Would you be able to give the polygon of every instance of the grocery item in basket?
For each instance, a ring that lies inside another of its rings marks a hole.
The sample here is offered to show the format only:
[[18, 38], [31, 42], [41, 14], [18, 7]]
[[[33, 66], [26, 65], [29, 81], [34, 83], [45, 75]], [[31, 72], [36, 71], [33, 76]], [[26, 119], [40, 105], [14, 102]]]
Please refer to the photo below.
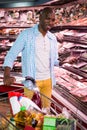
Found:
[[30, 126], [34, 128], [39, 127], [41, 128], [43, 124], [44, 115], [41, 113], [33, 109], [29, 110], [22, 110], [18, 113], [16, 114], [14, 118], [16, 122], [17, 125], [28, 126]]
[[24, 106], [26, 109], [27, 110], [32, 107], [37, 110], [41, 112], [43, 111], [31, 100], [18, 92], [9, 92], [8, 95], [11, 107], [12, 113], [14, 115], [18, 113], [19, 112], [20, 112], [22, 106]]
[[13, 115], [14, 115], [20, 111], [21, 105], [20, 107], [20, 102], [18, 100], [19, 97], [23, 95], [22, 94], [18, 92], [9, 92], [8, 95], [9, 100], [11, 107], [11, 111]]
[[25, 125], [27, 121], [27, 117], [29, 119], [28, 122], [30, 124], [31, 124], [32, 118], [32, 116], [30, 112], [26, 110], [21, 110], [21, 111], [17, 113], [14, 117], [14, 118], [16, 122], [16, 124], [21, 124], [19, 125], [25, 126]]
[[42, 109], [42, 104], [40, 94], [39, 92], [34, 92], [34, 94], [32, 98], [32, 101], [38, 106]]
[[43, 129], [44, 130], [56, 130], [56, 116], [49, 115], [45, 115], [47, 116], [44, 116]]
[[27, 126], [23, 129], [26, 130], [36, 130], [34, 128], [30, 126]]
[[57, 129], [55, 130], [75, 130], [75, 120], [71, 119], [66, 119], [68, 118], [60, 117], [62, 118], [57, 118], [56, 123], [56, 124]]
[[55, 130], [76, 130], [76, 123], [75, 119], [72, 118], [69, 111], [64, 107], [62, 111], [63, 112], [59, 114], [56, 120], [56, 125], [57, 129]]

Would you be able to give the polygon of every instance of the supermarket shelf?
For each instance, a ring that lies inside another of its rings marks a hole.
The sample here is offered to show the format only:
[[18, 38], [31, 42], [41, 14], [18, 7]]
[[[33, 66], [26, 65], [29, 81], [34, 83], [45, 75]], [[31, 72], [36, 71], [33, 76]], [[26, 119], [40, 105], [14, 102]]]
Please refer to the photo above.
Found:
[[[84, 113], [86, 112], [87, 113], [83, 108], [83, 112], [82, 110], [80, 110], [81, 105], [80, 107], [81, 103], [79, 106], [79, 103], [75, 105], [76, 104], [72, 104], [77, 102], [73, 102], [75, 101], [72, 99], [72, 95], [71, 94], [71, 98], [70, 95], [69, 96], [67, 92], [65, 93], [61, 87], [60, 89], [62, 90], [58, 90], [58, 86], [56, 87], [55, 88], [52, 92], [53, 99], [57, 102], [61, 102], [59, 103], [64, 107], [65, 107], [70, 110], [71, 113], [74, 118], [77, 119], [77, 127], [78, 125], [80, 129], [83, 130], [87, 130], [86, 127], [87, 129], [87, 114]], [[64, 94], [64, 93], [67, 95], [66, 97]], [[76, 97], [73, 96], [74, 99]], [[86, 106], [87, 108], [87, 104], [85, 104]], [[70, 97], [70, 99], [68, 98]]]

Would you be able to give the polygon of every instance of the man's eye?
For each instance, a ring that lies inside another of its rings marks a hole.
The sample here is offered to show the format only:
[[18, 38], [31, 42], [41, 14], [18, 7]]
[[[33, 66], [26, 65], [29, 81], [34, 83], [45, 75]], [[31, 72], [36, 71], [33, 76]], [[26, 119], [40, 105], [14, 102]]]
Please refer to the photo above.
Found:
[[48, 20], [54, 22], [55, 20], [56, 19], [46, 18]]

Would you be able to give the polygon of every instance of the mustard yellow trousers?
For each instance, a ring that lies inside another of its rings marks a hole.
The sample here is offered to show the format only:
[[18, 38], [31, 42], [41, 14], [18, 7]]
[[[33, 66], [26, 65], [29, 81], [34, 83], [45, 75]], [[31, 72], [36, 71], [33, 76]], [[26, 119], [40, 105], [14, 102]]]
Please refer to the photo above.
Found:
[[[42, 106], [44, 108], [50, 107], [50, 104], [51, 104], [50, 100], [48, 98], [51, 98], [51, 94], [52, 94], [52, 82], [51, 79], [47, 79], [47, 80], [38, 80], [38, 81], [36, 81], [36, 84], [40, 91], [40, 93], [42, 93], [43, 95], [40, 95], [41, 96]], [[27, 96], [28, 98], [32, 99], [33, 95], [34, 94], [33, 91], [29, 90], [28, 88], [24, 87], [24, 95]], [[43, 95], [45, 95], [44, 97]], [[49, 97], [47, 98], [47, 97]], [[46, 96], [46, 97], [45, 97]]]

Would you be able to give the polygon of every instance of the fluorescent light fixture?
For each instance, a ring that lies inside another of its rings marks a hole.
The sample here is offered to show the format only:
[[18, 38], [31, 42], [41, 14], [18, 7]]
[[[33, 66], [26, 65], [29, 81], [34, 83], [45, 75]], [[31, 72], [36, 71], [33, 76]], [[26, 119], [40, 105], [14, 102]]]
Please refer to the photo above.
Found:
[[45, 3], [51, 1], [49, 0], [9, 0], [3, 1], [5, 0], [0, 0], [0, 8], [10, 8], [19, 7], [23, 7], [36, 6], [41, 5]]

